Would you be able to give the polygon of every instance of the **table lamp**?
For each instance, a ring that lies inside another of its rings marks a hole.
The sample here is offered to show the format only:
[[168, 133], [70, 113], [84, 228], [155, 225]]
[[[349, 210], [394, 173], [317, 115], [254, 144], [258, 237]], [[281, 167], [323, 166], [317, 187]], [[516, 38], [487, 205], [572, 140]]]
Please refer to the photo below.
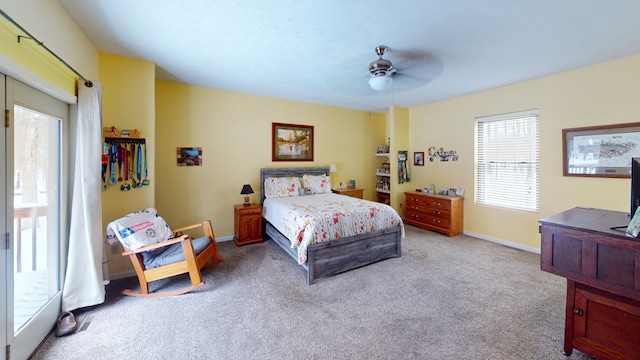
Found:
[[333, 188], [333, 176], [331, 176], [333, 173], [337, 172], [337, 168], [336, 164], [330, 164], [330, 168], [331, 183], [331, 187]]
[[250, 185], [248, 184], [244, 184], [240, 194], [243, 195], [244, 195], [244, 200], [243, 205], [245, 206], [249, 206], [251, 203], [249, 194], [253, 194], [254, 192]]

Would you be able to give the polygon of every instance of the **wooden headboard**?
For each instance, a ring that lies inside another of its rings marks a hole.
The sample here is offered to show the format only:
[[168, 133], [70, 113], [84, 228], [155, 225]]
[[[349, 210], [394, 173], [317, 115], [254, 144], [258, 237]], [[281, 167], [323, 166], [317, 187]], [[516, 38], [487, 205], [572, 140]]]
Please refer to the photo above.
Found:
[[264, 168], [260, 169], [260, 204], [262, 204], [265, 198], [264, 179], [271, 177], [301, 177], [306, 174], [311, 175], [329, 175], [329, 167], [307, 167], [305, 168]]

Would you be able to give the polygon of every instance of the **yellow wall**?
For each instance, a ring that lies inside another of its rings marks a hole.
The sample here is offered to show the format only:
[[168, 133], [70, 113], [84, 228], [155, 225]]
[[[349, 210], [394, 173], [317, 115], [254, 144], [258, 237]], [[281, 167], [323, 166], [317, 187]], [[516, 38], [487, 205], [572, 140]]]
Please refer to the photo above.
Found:
[[[98, 74], [98, 57], [97, 50], [57, 1], [25, 0], [18, 1], [0, 0], [0, 8], [21, 26], [84, 76], [90, 79], [96, 79]], [[18, 63], [27, 69], [71, 94], [77, 94], [76, 83], [77, 76], [45, 50], [30, 39], [21, 39], [19, 44], [16, 36], [25, 34], [2, 17], [0, 23], [0, 54]]]
[[[374, 199], [375, 148], [384, 142], [385, 115], [237, 93], [185, 85], [160, 80], [156, 84], [156, 186], [156, 205], [168, 222], [177, 226], [208, 219], [212, 221], [217, 238], [227, 238], [233, 235], [233, 205], [243, 202], [240, 193], [243, 184], [250, 184], [254, 190], [252, 201], [259, 202], [259, 170], [265, 167], [297, 167], [337, 165], [338, 172], [334, 174], [333, 180], [336, 186], [341, 181], [356, 180], [356, 185], [365, 188], [365, 198]], [[309, 125], [314, 126], [314, 162], [271, 162], [271, 146], [272, 122]], [[176, 163], [176, 147], [201, 147], [203, 154], [202, 166], [178, 167]]]
[[[155, 190], [156, 186], [155, 171], [155, 65], [149, 62], [103, 53], [99, 53], [100, 67], [100, 80], [104, 89], [103, 100], [103, 126], [114, 126], [119, 129], [138, 129], [146, 140], [148, 163], [148, 173], [150, 181], [149, 186], [122, 191], [120, 182], [113, 186], [109, 185], [107, 190], [102, 192], [103, 224], [106, 229], [108, 223], [129, 213], [148, 207], [155, 206]], [[110, 274], [116, 274], [133, 270], [129, 259], [121, 256], [122, 249], [119, 244], [113, 247], [105, 246], [109, 262], [108, 266]]]
[[409, 152], [410, 148], [409, 129], [410, 124], [409, 109], [397, 107], [392, 107], [389, 112], [388, 119], [388, 136], [390, 140], [391, 191], [390, 198], [390, 205], [399, 212], [400, 216], [404, 216], [404, 192], [413, 189], [412, 176], [413, 163], [412, 162], [411, 153], [409, 153], [408, 165], [409, 173], [409, 181], [399, 185], [398, 151], [405, 151]]
[[[465, 232], [492, 239], [515, 243], [534, 249], [539, 249], [538, 219], [579, 205], [621, 211], [629, 211], [629, 179], [562, 177], [562, 129], [594, 125], [635, 122], [640, 121], [640, 55], [571, 71], [419, 107], [410, 110], [411, 123], [410, 128], [411, 151], [425, 151], [432, 146], [455, 150], [459, 156], [459, 162], [426, 162], [424, 167], [413, 167], [413, 181], [417, 188], [427, 187], [429, 183], [434, 183], [436, 187], [456, 187], [461, 186], [465, 188], [464, 212], [464, 228]], [[474, 122], [476, 117], [520, 111], [539, 108], [540, 134], [540, 213], [508, 210], [474, 204]]]
[[[378, 145], [386, 144], [386, 137], [392, 132], [392, 150], [397, 152], [407, 140], [411, 167], [411, 181], [407, 186], [394, 186], [394, 203], [402, 203], [402, 191], [434, 184], [438, 187], [465, 187], [465, 232], [487, 238], [510, 242], [534, 249], [539, 249], [538, 219], [577, 205], [627, 211], [629, 200], [629, 179], [597, 179], [562, 176], [561, 130], [565, 128], [639, 121], [637, 100], [640, 96], [640, 56], [635, 56], [410, 109], [395, 109], [391, 116], [296, 102], [202, 88], [154, 80], [154, 65], [148, 62], [99, 53], [57, 2], [34, 0], [12, 1], [0, 0], [0, 7], [84, 75], [101, 81], [104, 88], [104, 124], [124, 128], [138, 128], [147, 139], [151, 186], [126, 192], [113, 188], [103, 193], [103, 218], [104, 224], [131, 211], [155, 205], [172, 225], [212, 218], [217, 237], [230, 237], [233, 232], [232, 205], [241, 202], [239, 192], [242, 184], [250, 183], [256, 192], [254, 200], [259, 197], [259, 168], [264, 167], [326, 166], [336, 162], [335, 183], [355, 179], [365, 189], [365, 198], [374, 199], [375, 169], [380, 163], [373, 155]], [[476, 117], [530, 109], [540, 109], [540, 129], [541, 193], [539, 214], [474, 205], [474, 121]], [[32, 44], [16, 41], [17, 30], [3, 22], [0, 26], [0, 53], [75, 95], [75, 76]], [[315, 162], [271, 162], [271, 122], [295, 123], [315, 126]], [[413, 167], [413, 151], [426, 151], [431, 146], [457, 150], [460, 161], [444, 163], [427, 161], [424, 167]], [[177, 168], [175, 158], [175, 147], [203, 147], [204, 156], [203, 167]], [[109, 255], [111, 274], [131, 270], [129, 263], [118, 254]]]

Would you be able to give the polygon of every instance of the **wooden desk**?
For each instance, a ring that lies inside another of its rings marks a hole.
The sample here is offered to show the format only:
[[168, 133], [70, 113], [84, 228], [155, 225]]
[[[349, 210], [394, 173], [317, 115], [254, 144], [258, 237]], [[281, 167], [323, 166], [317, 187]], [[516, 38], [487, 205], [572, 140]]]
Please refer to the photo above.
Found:
[[567, 286], [564, 352], [568, 357], [574, 348], [600, 359], [640, 359], [640, 240], [628, 237], [622, 232], [609, 229], [611, 227], [628, 225], [629, 220], [627, 213], [596, 209], [575, 208], [540, 220], [541, 246], [541, 270], [567, 278]]
[[353, 197], [363, 199], [363, 189], [361, 188], [339, 188], [335, 189], [332, 189], [332, 192], [339, 194]]

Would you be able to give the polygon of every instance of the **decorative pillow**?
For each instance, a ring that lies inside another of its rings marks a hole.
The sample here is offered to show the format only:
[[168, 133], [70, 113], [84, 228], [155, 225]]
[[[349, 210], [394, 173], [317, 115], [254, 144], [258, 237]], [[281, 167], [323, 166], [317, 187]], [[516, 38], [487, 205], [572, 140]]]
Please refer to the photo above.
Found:
[[138, 249], [143, 246], [149, 245], [172, 238], [173, 234], [171, 230], [162, 217], [158, 216], [156, 208], [148, 208], [127, 215], [119, 219], [112, 221], [107, 227], [107, 242], [112, 244], [118, 239], [125, 248], [132, 250]]
[[265, 189], [265, 198], [277, 198], [284, 197], [299, 196], [304, 193], [301, 189], [300, 179], [297, 177], [271, 177], [265, 179], [264, 187]]
[[310, 194], [320, 194], [331, 193], [330, 177], [325, 175], [314, 176], [312, 175], [303, 175], [303, 182], [305, 189], [308, 188], [310, 189]]

